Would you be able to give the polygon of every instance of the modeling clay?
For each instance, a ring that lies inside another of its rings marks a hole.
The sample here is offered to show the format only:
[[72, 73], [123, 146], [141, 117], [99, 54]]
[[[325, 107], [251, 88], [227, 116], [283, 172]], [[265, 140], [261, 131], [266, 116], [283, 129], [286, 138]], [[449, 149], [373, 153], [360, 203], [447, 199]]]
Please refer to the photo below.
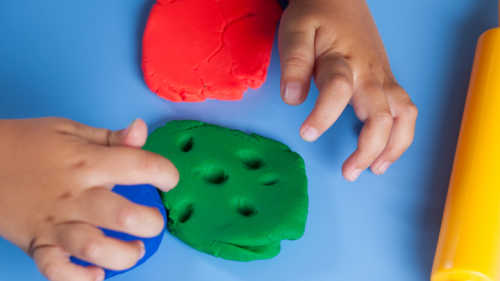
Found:
[[[113, 190], [114, 192], [123, 196], [129, 200], [135, 203], [157, 208], [159, 210], [166, 220], [166, 213], [159, 195], [155, 187], [148, 185], [140, 185], [136, 186], [115, 186]], [[164, 235], [164, 231], [156, 237], [150, 238], [141, 238], [114, 231], [103, 229], [103, 231], [107, 236], [125, 241], [130, 241], [141, 240], [144, 244], [146, 252], [143, 258], [141, 258], [133, 268], [122, 271], [105, 270], [106, 278], [109, 278], [122, 273], [129, 271], [142, 264], [152, 256], [158, 249]], [[90, 264], [88, 263], [72, 257], [72, 261], [77, 264], [86, 266]]]
[[250, 88], [258, 88], [265, 82], [275, 31], [282, 11], [278, 1], [271, 0], [158, 0], [151, 12], [146, 28], [143, 40], [143, 68], [145, 80], [150, 89], [160, 96], [172, 101], [202, 101], [208, 98], [224, 100], [236, 100], [242, 98], [243, 92]]
[[303, 159], [285, 145], [276, 141], [259, 136], [195, 121], [172, 121], [154, 132], [148, 139], [145, 149], [161, 154], [170, 159], [176, 166], [180, 174], [180, 182], [176, 188], [162, 195], [164, 203], [168, 211], [168, 228], [172, 234], [198, 250], [226, 259], [245, 261], [275, 257], [280, 252], [280, 241], [287, 239], [292, 240], [300, 238], [304, 232], [308, 208], [307, 181]]

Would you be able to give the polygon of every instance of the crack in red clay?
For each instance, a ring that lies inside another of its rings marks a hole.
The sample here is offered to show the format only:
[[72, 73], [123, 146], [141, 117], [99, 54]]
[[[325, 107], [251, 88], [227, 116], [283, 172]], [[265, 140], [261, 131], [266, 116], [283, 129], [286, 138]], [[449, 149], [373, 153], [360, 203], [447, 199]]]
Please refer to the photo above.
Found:
[[[207, 86], [203, 79], [201, 74], [198, 72], [200, 67], [204, 63], [210, 63], [212, 59], [218, 55], [223, 49], [225, 47], [224, 38], [227, 31], [230, 27], [239, 22], [257, 16], [253, 13], [249, 13], [244, 15], [225, 22], [222, 27], [220, 33], [219, 40], [219, 44], [215, 50], [199, 63], [193, 67], [193, 71], [198, 74], [198, 77], [201, 83], [202, 87], [200, 95], [204, 96]], [[232, 61], [230, 71], [231, 74], [234, 78], [233, 69], [233, 63]]]
[[[236, 18], [229, 20], [225, 19], [223, 15], [220, 15], [224, 18], [224, 22], [221, 29], [219, 39], [219, 44], [215, 50], [197, 64], [192, 68], [193, 72], [197, 73], [200, 82], [202, 87], [198, 93], [193, 93], [191, 94], [205, 100], [205, 93], [208, 87], [198, 71], [203, 63], [210, 63], [214, 57], [215, 57], [223, 50], [225, 46], [224, 39], [226, 33], [230, 27], [239, 22], [256, 16], [256, 14], [251, 12]], [[162, 81], [169, 90], [178, 93], [179, 97], [184, 101], [190, 93], [185, 89], [176, 88], [166, 81]], [[230, 73], [234, 78], [234, 62], [231, 62]], [[167, 0], [166, 4], [173, 4], [179, 0]], [[157, 93], [160, 91], [161, 86], [158, 86]], [[248, 81], [246, 82], [247, 86], [248, 86]]]
[[239, 22], [256, 16], [255, 14], [251, 13], [250, 13], [234, 19], [228, 22], [225, 22], [222, 28], [222, 30], [220, 34], [220, 42], [218, 47], [208, 56], [206, 60], [208, 64], [217, 54], [221, 52], [225, 45], [224, 42], [224, 38], [227, 31], [231, 26]]

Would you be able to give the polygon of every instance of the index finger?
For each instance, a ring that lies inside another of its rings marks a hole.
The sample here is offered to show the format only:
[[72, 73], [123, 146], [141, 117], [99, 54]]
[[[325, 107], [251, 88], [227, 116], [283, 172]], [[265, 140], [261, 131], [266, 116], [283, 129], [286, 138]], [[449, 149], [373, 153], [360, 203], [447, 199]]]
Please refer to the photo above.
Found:
[[284, 101], [289, 104], [293, 105], [297, 105], [301, 103], [305, 100], [309, 90], [311, 77], [313, 73], [314, 61], [314, 43], [315, 31], [312, 25], [300, 19], [295, 19], [291, 20], [287, 18], [294, 17], [287, 9], [282, 18], [282, 23], [279, 29], [279, 48], [281, 67], [281, 94]]
[[331, 54], [318, 59], [316, 69], [315, 79], [320, 93], [317, 99], [315, 107], [302, 126], [300, 133], [303, 139], [307, 141], [314, 141], [326, 131], [329, 127], [333, 125], [347, 106], [352, 96], [352, 71], [348, 63], [342, 56], [335, 54]]
[[107, 147], [95, 145], [90, 150], [92, 162], [89, 168], [90, 177], [86, 176], [90, 186], [98, 186], [107, 185], [105, 186], [124, 185], [151, 184], [163, 191], [167, 191], [175, 187], [179, 180], [179, 174], [175, 166], [166, 158], [158, 154], [136, 148], [124, 147]]

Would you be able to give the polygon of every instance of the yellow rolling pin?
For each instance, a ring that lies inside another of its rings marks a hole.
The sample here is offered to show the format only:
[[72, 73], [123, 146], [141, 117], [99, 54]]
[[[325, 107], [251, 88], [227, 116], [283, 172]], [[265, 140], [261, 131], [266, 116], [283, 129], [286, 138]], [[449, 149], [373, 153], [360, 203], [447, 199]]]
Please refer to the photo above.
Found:
[[431, 281], [500, 281], [500, 28], [495, 28], [484, 33], [479, 40], [464, 113], [443, 219], [431, 277]]

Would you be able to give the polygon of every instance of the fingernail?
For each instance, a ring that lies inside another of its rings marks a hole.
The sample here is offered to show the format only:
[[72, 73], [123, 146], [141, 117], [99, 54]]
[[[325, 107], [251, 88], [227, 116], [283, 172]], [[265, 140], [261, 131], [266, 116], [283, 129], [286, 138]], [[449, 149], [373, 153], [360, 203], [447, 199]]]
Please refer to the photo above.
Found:
[[296, 82], [290, 82], [285, 85], [284, 94], [284, 100], [288, 103], [292, 103], [294, 104], [300, 102], [302, 87], [300, 83]]
[[145, 256], [146, 252], [145, 247], [143, 242], [140, 242], [140, 255], [139, 260], [143, 258]]
[[311, 142], [315, 141], [319, 136], [319, 135], [318, 131], [314, 128], [309, 126], [304, 126], [304, 127], [301, 132], [301, 134], [302, 138], [306, 141]]
[[384, 174], [390, 166], [392, 164], [388, 161], [384, 161], [375, 168], [375, 174], [380, 175]]
[[346, 179], [349, 181], [353, 182], [360, 176], [363, 171], [364, 170], [358, 169], [354, 169], [346, 175]]

